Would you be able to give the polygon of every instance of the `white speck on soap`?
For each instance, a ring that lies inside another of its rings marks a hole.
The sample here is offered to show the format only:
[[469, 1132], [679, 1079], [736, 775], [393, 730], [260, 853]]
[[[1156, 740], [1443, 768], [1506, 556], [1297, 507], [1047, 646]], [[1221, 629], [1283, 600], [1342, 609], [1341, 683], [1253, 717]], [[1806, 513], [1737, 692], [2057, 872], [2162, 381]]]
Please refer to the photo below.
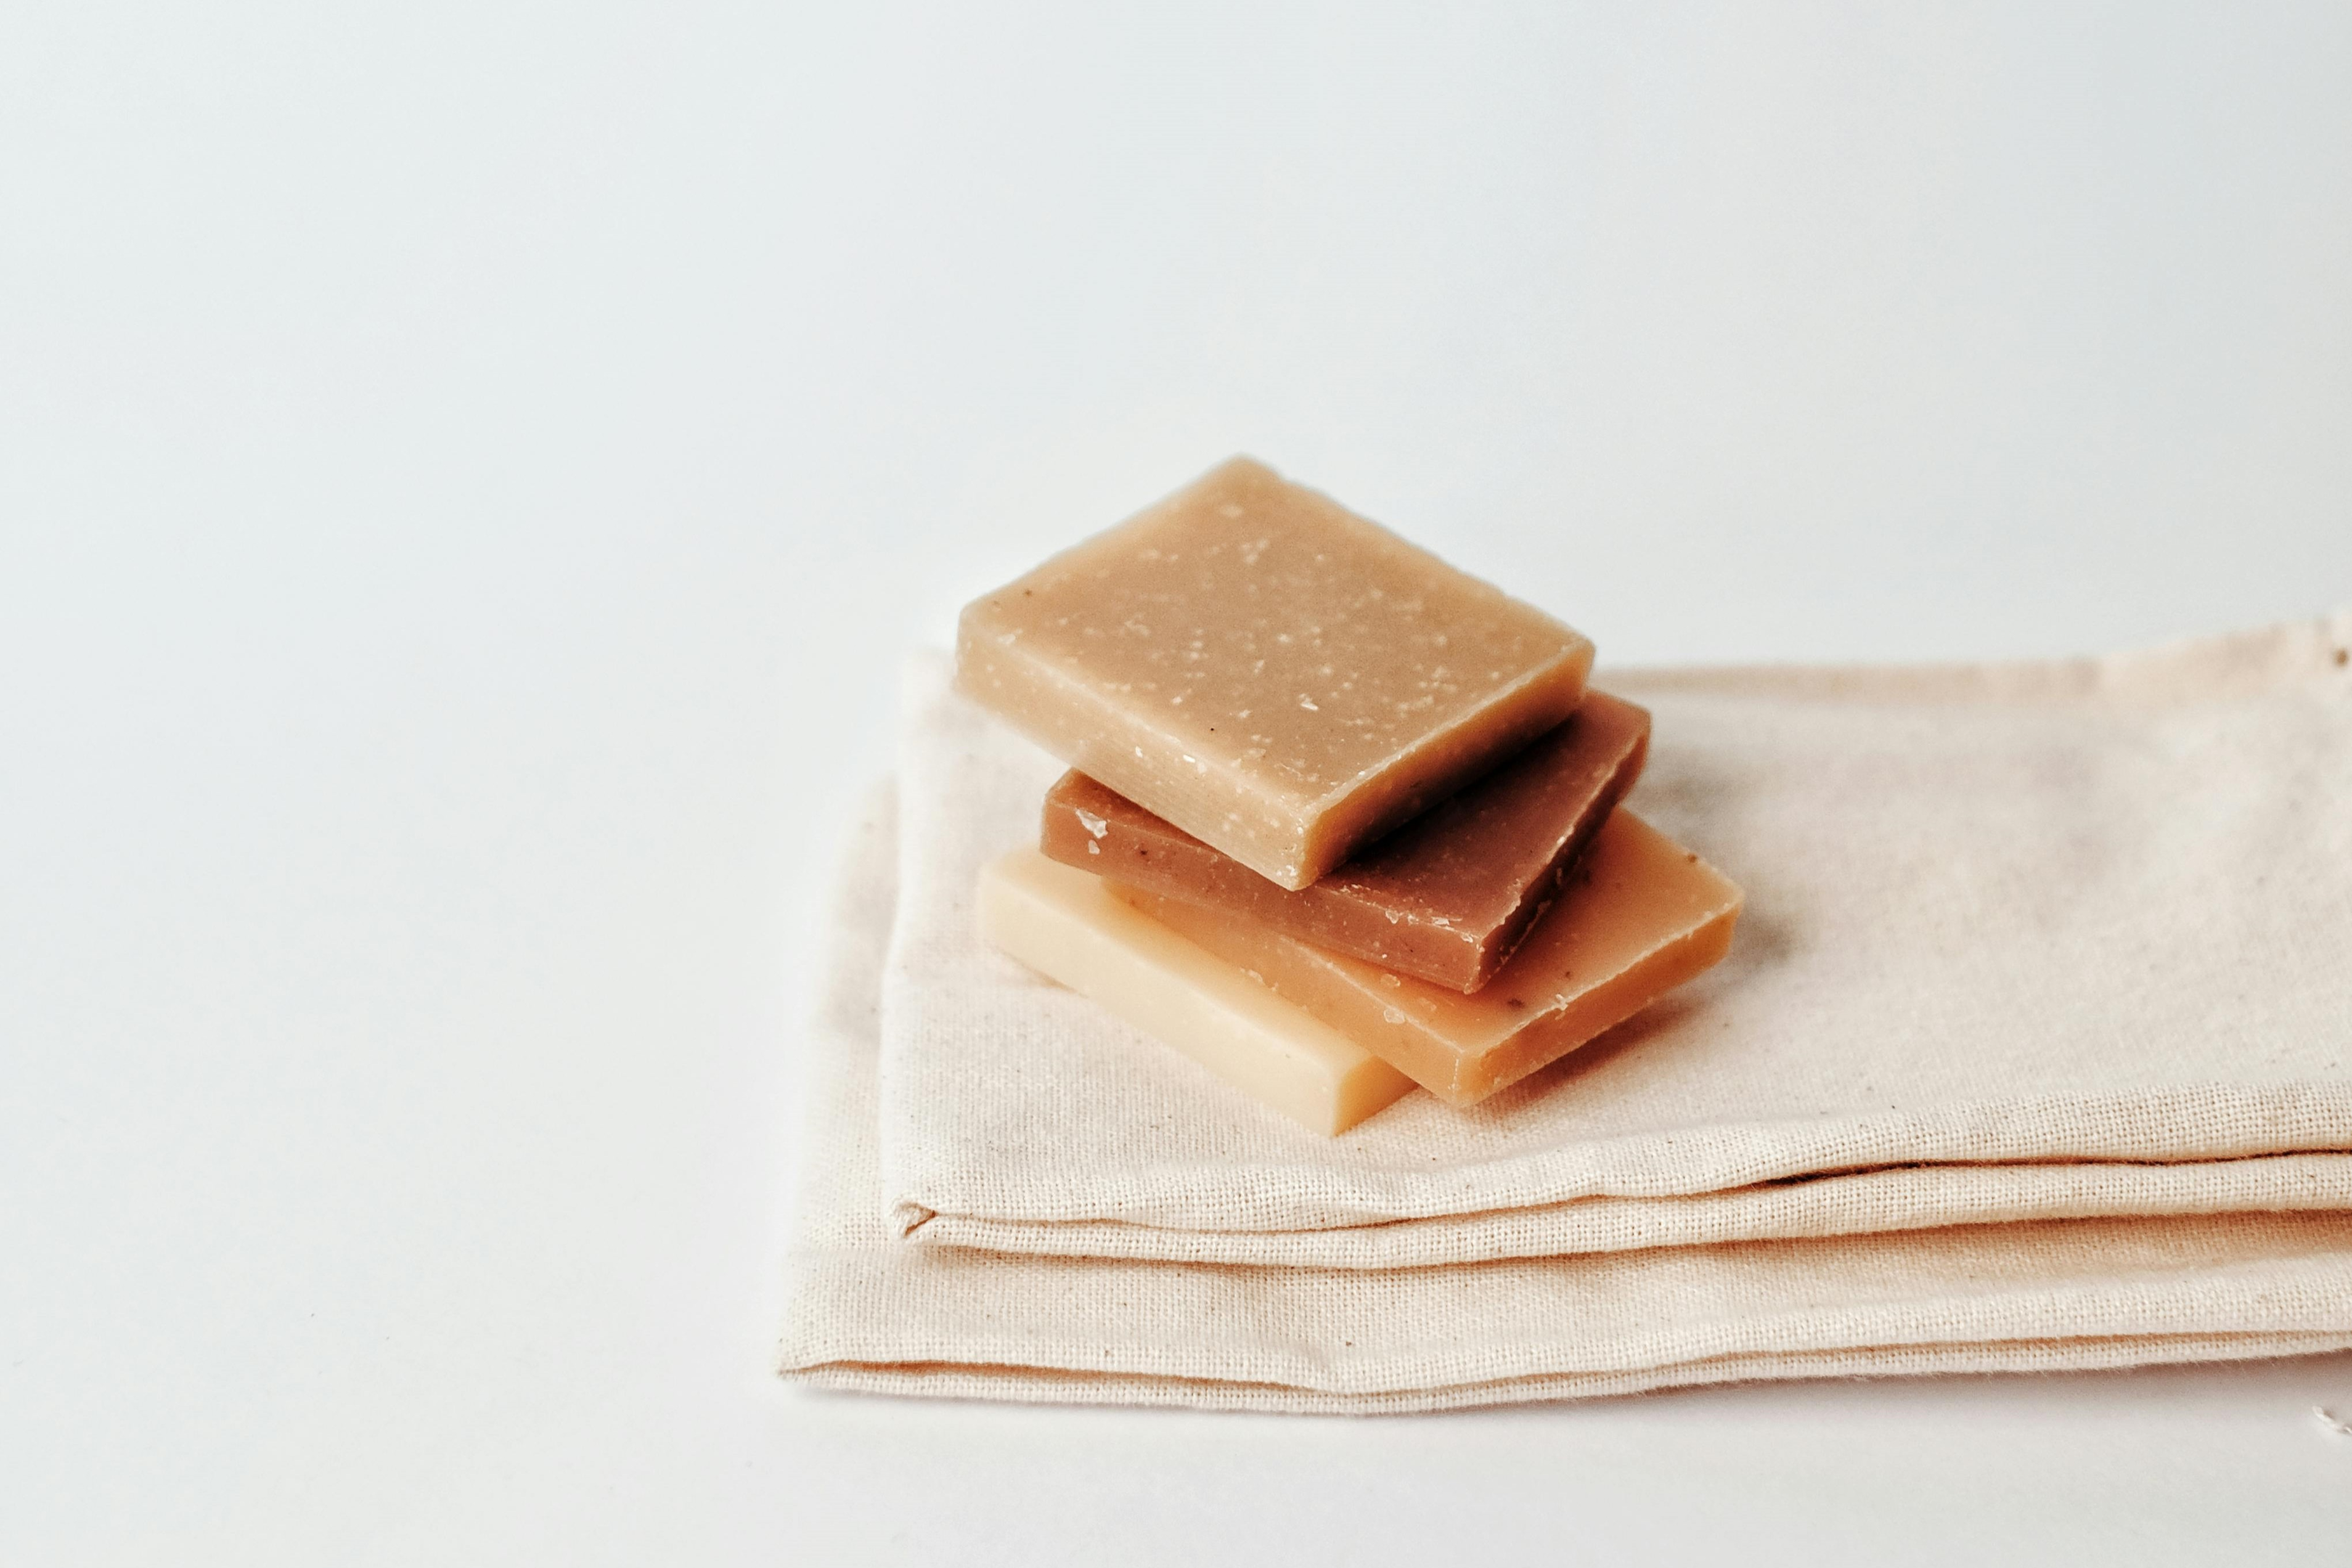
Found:
[[1075, 814], [1081, 826], [1095, 839], [1099, 840], [1106, 836], [1108, 829], [1107, 819], [1082, 809], [1076, 809]]
[[1303, 694], [1299, 697], [1299, 706], [1306, 710], [1314, 711], [1319, 711], [1318, 706], [1308, 697]]
[[1090, 840], [1087, 847], [1087, 854], [1098, 856], [1101, 852], [1099, 843]]
[[1402, 1025], [1408, 1020], [1404, 1012], [1395, 1006], [1383, 1006], [1383, 1019], [1392, 1025]]

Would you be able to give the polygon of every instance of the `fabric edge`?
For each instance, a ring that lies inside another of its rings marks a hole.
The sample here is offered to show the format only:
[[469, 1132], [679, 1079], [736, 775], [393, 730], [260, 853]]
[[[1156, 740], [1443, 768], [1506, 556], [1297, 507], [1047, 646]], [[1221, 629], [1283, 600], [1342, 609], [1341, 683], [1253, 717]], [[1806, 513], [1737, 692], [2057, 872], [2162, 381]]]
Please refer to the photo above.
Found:
[[1874, 1347], [1828, 1352], [1781, 1352], [1718, 1357], [1623, 1373], [1557, 1374], [1374, 1394], [1335, 1393], [1281, 1384], [1063, 1372], [1016, 1366], [929, 1363], [877, 1363], [837, 1362], [782, 1372], [790, 1384], [835, 1393], [1063, 1405], [1100, 1405], [1307, 1415], [1418, 1415], [1517, 1405], [1554, 1403], [1745, 1384], [1965, 1375], [2018, 1375], [2120, 1371], [2141, 1366], [2232, 1363], [2322, 1355], [2352, 1349], [2352, 1331], [2125, 1336], [2059, 1341], [1999, 1341], [1915, 1347]]

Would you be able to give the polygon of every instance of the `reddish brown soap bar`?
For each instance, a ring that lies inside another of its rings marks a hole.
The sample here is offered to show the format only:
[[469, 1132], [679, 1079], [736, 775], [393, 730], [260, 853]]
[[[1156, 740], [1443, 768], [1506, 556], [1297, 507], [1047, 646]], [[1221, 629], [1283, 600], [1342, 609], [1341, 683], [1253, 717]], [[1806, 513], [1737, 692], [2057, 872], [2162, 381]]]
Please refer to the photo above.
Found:
[[1576, 713], [1508, 764], [1383, 837], [1306, 889], [1286, 890], [1080, 773], [1066, 773], [1045, 797], [1041, 847], [1053, 858], [1171, 900], [1231, 914], [1307, 942], [1465, 993], [1476, 991], [1500, 969], [1557, 893], [1561, 878], [1641, 772], [1651, 725], [1646, 710], [1590, 690]]

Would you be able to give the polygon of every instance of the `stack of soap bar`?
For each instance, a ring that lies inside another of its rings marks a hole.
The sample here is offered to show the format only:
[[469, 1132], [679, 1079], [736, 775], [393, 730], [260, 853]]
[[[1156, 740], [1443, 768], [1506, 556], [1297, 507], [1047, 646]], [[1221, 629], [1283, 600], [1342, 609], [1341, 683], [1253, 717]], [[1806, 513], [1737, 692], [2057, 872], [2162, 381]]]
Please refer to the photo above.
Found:
[[1583, 636], [1255, 462], [1238, 458], [1135, 517], [966, 607], [959, 628], [958, 682], [966, 692], [1078, 769], [1286, 889], [1307, 888], [1369, 839], [1443, 798], [1565, 720], [1580, 702], [1594, 648]]
[[957, 658], [961, 688], [1076, 765], [1047, 795], [1040, 847], [992, 864], [980, 889], [983, 934], [1005, 952], [1088, 995], [1311, 1128], [1335, 1133], [1418, 1084], [1452, 1104], [1470, 1105], [1574, 1049], [1722, 958], [1741, 905], [1737, 886], [1619, 805], [1647, 756], [1649, 714], [1583, 685], [1593, 650], [1583, 637], [1248, 459], [1235, 459], [1156, 506], [965, 609]]

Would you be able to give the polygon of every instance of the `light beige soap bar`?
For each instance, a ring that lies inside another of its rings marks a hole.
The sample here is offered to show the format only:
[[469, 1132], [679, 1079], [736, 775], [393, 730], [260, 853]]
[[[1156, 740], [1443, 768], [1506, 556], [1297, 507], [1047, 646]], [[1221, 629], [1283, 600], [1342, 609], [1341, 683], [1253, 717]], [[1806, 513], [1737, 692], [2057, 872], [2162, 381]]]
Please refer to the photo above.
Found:
[[1101, 879], [1051, 861], [1033, 849], [1009, 854], [983, 867], [977, 898], [982, 939], [1025, 964], [1092, 999], [1117, 1016], [1182, 1052], [1259, 1100], [1323, 1134], [1338, 1134], [1412, 1090], [1411, 1079], [1259, 983], [1109, 894]]
[[1265, 927], [1112, 883], [1113, 893], [1219, 956], [1262, 977], [1275, 991], [1381, 1056], [1450, 1104], [1468, 1105], [1556, 1060], [1717, 963], [1727, 950], [1742, 897], [1736, 884], [1621, 806], [1605, 823], [1556, 902], [1491, 982], [1475, 994], [1464, 994], [1301, 942]]
[[957, 682], [970, 695], [1080, 771], [1286, 889], [1304, 889], [1374, 837], [1450, 795], [1569, 716], [1579, 704], [1594, 650], [1583, 636], [1248, 458], [1235, 458], [1132, 519], [1073, 548], [962, 611]]

